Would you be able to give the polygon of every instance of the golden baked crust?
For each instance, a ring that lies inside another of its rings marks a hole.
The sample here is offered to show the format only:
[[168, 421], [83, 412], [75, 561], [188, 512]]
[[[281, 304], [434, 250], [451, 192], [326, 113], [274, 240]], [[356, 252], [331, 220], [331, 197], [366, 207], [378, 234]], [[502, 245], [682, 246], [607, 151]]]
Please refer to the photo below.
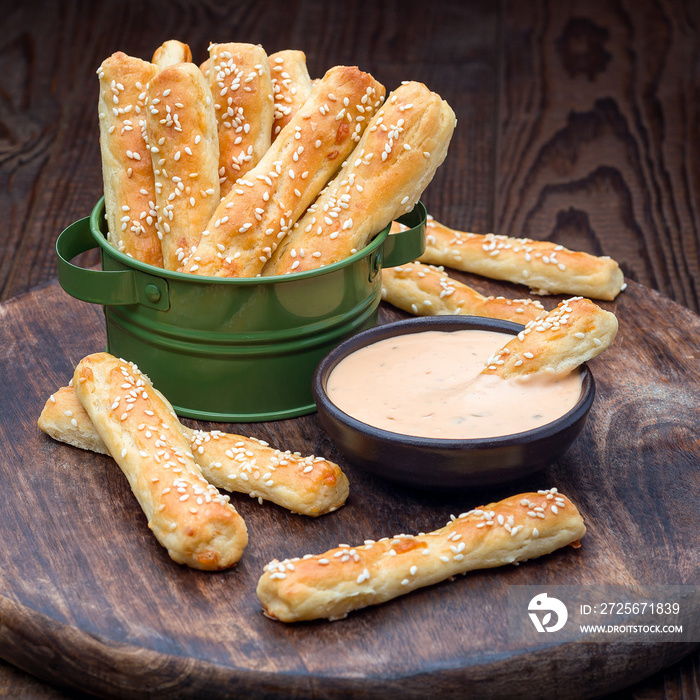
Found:
[[161, 245], [156, 230], [156, 201], [154, 175], [145, 135], [146, 106], [148, 85], [159, 69], [154, 65], [117, 51], [103, 62], [97, 72], [100, 84], [98, 108], [99, 112], [100, 142], [106, 214], [108, 226], [108, 240], [117, 250], [139, 261], [162, 267]]
[[608, 257], [597, 257], [586, 253], [569, 250], [552, 242], [536, 241], [526, 238], [513, 238], [492, 233], [483, 235], [453, 230], [430, 218], [428, 222], [425, 253], [418, 259], [422, 262], [445, 266], [495, 279], [527, 285], [534, 294], [568, 294], [612, 301], [625, 286], [623, 273], [616, 262]]
[[272, 132], [272, 141], [276, 139], [282, 129], [286, 126], [310, 95], [313, 85], [308, 72], [305, 52], [297, 50], [283, 50], [270, 55], [269, 59], [274, 99], [274, 116]]
[[148, 525], [173, 560], [197, 569], [218, 570], [232, 566], [239, 560], [247, 543], [247, 531], [244, 521], [229, 502], [229, 497], [222, 495], [205, 480], [194, 460], [188, 439], [183, 433], [171, 406], [136, 366], [105, 353], [96, 353], [83, 359], [76, 368], [73, 381], [77, 396], [107, 448], [127, 478], [132, 490], [148, 519]]
[[160, 70], [179, 63], [192, 62], [192, 54], [189, 46], [185, 43], [175, 40], [168, 40], [155, 50], [152, 61]]
[[206, 75], [212, 94], [218, 129], [219, 151], [219, 173], [222, 198], [232, 189], [236, 180], [243, 176], [257, 164], [270, 147], [274, 111], [272, 99], [273, 90], [267, 54], [261, 46], [241, 43], [210, 44], [209, 51], [209, 64], [205, 67]]
[[545, 309], [539, 301], [530, 299], [509, 299], [502, 297], [484, 296], [469, 286], [449, 276], [442, 267], [413, 262], [397, 267], [382, 269], [382, 299], [403, 310], [418, 316], [449, 315], [470, 315], [502, 319], [524, 324], [538, 317]]
[[354, 547], [343, 545], [319, 555], [310, 555], [268, 563], [258, 583], [257, 592], [267, 616], [286, 623], [320, 618], [339, 619], [356, 609], [384, 602], [417, 589], [443, 581], [455, 575], [478, 569], [491, 568], [538, 557], [570, 544], [576, 546], [586, 531], [581, 515], [568, 498], [551, 489], [534, 493], [525, 493], [463, 513], [438, 531], [413, 536], [404, 534]]
[[62, 442], [87, 450], [102, 454], [109, 455], [109, 451], [94, 427], [87, 413], [78, 399], [75, 391], [71, 385], [61, 388], [49, 397], [41, 413], [37, 423], [39, 428], [55, 440]]
[[263, 271], [263, 275], [278, 275], [318, 268], [344, 259], [363, 247], [396, 217], [411, 210], [445, 158], [456, 122], [454, 113], [447, 103], [421, 83], [407, 82], [396, 89], [369, 123], [360, 141], [339, 173], [298, 222], [291, 233], [282, 241]]
[[576, 297], [561, 302], [555, 309], [528, 323], [522, 331], [489, 359], [482, 374], [493, 374], [506, 378], [544, 372], [559, 376], [564, 376], [583, 363], [597, 356], [611, 345], [617, 333], [618, 321], [614, 314], [602, 309], [588, 299]]
[[315, 87], [310, 97], [280, 134], [258, 165], [246, 174], [220, 203], [209, 222], [196, 249], [183, 264], [181, 271], [202, 275], [234, 277], [252, 277], [258, 275], [278, 244], [332, 176], [337, 172], [359, 138], [364, 127], [384, 96], [384, 88], [369, 75], [354, 67], [336, 66], [328, 71], [324, 77]]
[[220, 191], [218, 172], [219, 157], [217, 127], [210, 90], [199, 68], [192, 63], [182, 63], [164, 68], [151, 81], [148, 92], [147, 133], [155, 178], [157, 219], [156, 226], [162, 244], [164, 268], [172, 270], [177, 269], [185, 256], [197, 243], [206, 224], [219, 201]]
[[216, 431], [190, 431], [191, 442], [194, 455], [208, 481], [222, 489], [244, 493], [256, 498], [273, 502], [293, 512], [314, 517], [334, 511], [344, 504], [349, 492], [348, 479], [337, 464], [313, 455], [304, 457], [299, 454], [272, 448], [265, 442], [253, 438]]
[[[210, 432], [194, 430], [181, 426], [184, 435], [189, 439], [193, 457], [206, 480], [217, 488], [247, 494], [252, 497], [272, 502], [293, 512], [314, 517], [335, 511], [345, 503], [349, 492], [348, 479], [337, 464], [313, 455], [305, 457], [296, 452], [280, 451], [257, 439], [215, 430]], [[63, 387], [48, 399], [38, 422], [40, 428], [55, 440], [103, 454], [109, 453], [72, 387]]]

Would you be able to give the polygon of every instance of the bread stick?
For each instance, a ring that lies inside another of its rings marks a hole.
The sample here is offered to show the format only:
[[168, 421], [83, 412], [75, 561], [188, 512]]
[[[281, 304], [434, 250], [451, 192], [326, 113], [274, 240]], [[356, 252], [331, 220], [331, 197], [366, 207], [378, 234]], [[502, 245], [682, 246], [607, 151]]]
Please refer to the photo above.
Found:
[[618, 329], [618, 323], [614, 314], [600, 308], [588, 299], [576, 297], [561, 302], [554, 310], [529, 322], [523, 330], [490, 358], [481, 374], [494, 374], [505, 379], [516, 376], [522, 376], [545, 372], [558, 376], [564, 376], [583, 363], [597, 356], [612, 344]]
[[145, 137], [146, 106], [148, 85], [157, 72], [157, 66], [117, 51], [105, 60], [97, 71], [100, 85], [99, 102], [100, 145], [104, 186], [105, 207], [108, 226], [108, 240], [117, 250], [139, 261], [162, 267], [161, 245], [156, 230], [156, 203], [154, 174]]
[[291, 233], [282, 242], [263, 271], [263, 275], [277, 275], [313, 269], [342, 260], [367, 245], [372, 238], [395, 218], [411, 210], [443, 161], [456, 123], [454, 113], [447, 103], [421, 83], [407, 81], [394, 91], [370, 122], [361, 139], [341, 171], [298, 222]]
[[526, 285], [536, 294], [568, 294], [612, 301], [625, 286], [623, 273], [616, 262], [607, 256], [598, 257], [582, 252], [572, 251], [552, 242], [531, 240], [527, 238], [512, 238], [491, 233], [484, 235], [459, 231], [447, 227], [432, 219], [428, 221], [425, 253], [419, 258], [421, 262], [449, 267], [495, 279]]
[[270, 68], [267, 55], [262, 46], [242, 43], [210, 44], [207, 77], [213, 98], [218, 129], [219, 149], [219, 173], [222, 198], [232, 189], [236, 180], [243, 176], [257, 164], [270, 147], [274, 112]]
[[156, 226], [162, 245], [164, 268], [172, 270], [177, 269], [185, 255], [196, 245], [207, 222], [219, 202], [218, 149], [218, 136], [210, 90], [199, 68], [192, 63], [181, 63], [163, 69], [151, 81], [148, 92], [147, 132], [155, 178], [157, 219]]
[[[304, 457], [296, 452], [280, 451], [257, 439], [215, 430], [209, 432], [180, 427], [189, 440], [194, 459], [206, 480], [219, 489], [247, 494], [252, 497], [272, 502], [293, 512], [314, 517], [335, 511], [345, 503], [349, 492], [348, 479], [337, 464], [313, 455]], [[100, 437], [72, 387], [62, 387], [48, 399], [38, 421], [38, 427], [55, 440], [102, 454], [110, 453]]]
[[340, 169], [384, 95], [384, 88], [369, 75], [354, 67], [337, 66], [328, 71], [312, 92], [310, 97], [280, 134], [258, 165], [246, 174], [221, 202], [209, 222], [195, 251], [182, 266], [182, 271], [203, 275], [234, 277], [252, 277], [258, 275], [278, 244], [332, 176]]
[[160, 70], [173, 65], [192, 61], [192, 54], [189, 46], [185, 43], [175, 40], [168, 40], [161, 45], [153, 54], [152, 63], [156, 65]]
[[79, 400], [72, 386], [62, 387], [48, 398], [38, 420], [38, 427], [56, 441], [63, 442], [90, 451], [102, 454], [109, 455], [109, 451]]
[[354, 610], [384, 602], [422, 587], [429, 586], [472, 570], [490, 568], [527, 560], [547, 554], [567, 545], [577, 546], [586, 531], [582, 518], [573, 503], [554, 489], [522, 494], [463, 513], [438, 531], [413, 536], [403, 534], [377, 541], [366, 540], [362, 546], [341, 545], [322, 554], [270, 562], [258, 582], [257, 592], [267, 616], [284, 622], [293, 622], [323, 618], [338, 620]]
[[148, 525], [173, 560], [197, 569], [218, 570], [232, 566], [239, 560], [247, 543], [247, 531], [244, 521], [229, 502], [229, 496], [223, 496], [205, 480], [193, 458], [188, 438], [182, 433], [179, 422], [167, 400], [153, 388], [149, 380], [136, 366], [105, 353], [96, 353], [83, 359], [75, 370], [73, 382], [78, 398], [110, 453], [126, 476], [133, 492], [148, 519]]
[[274, 141], [282, 130], [289, 122], [310, 95], [313, 87], [306, 64], [306, 56], [303, 51], [295, 50], [283, 50], [269, 56], [269, 60], [274, 98], [274, 116], [272, 132], [272, 140]]
[[349, 492], [348, 479], [337, 464], [313, 455], [304, 457], [297, 453], [273, 449], [265, 442], [252, 438], [215, 431], [189, 431], [194, 456], [208, 481], [224, 490], [245, 493], [252, 497], [273, 502], [293, 512], [314, 517], [334, 511], [344, 504]]
[[418, 316], [449, 315], [470, 315], [502, 319], [524, 324], [538, 317], [545, 309], [539, 301], [530, 299], [508, 299], [503, 297], [485, 296], [467, 285], [449, 276], [441, 267], [414, 262], [397, 267], [382, 269], [382, 299], [403, 310]]

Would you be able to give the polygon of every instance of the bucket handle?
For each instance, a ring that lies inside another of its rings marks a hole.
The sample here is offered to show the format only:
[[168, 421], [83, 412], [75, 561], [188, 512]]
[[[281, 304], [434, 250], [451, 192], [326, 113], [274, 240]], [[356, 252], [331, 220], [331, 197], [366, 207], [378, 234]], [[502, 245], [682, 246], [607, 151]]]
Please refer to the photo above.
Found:
[[70, 295], [80, 300], [101, 305], [124, 305], [139, 304], [156, 310], [168, 310], [169, 304], [168, 281], [134, 269], [115, 271], [92, 270], [79, 267], [70, 262], [75, 256], [97, 247], [90, 226], [90, 217], [86, 217], [68, 226], [59, 236], [56, 243], [56, 250], [58, 262], [58, 277], [60, 286]]
[[427, 212], [422, 202], [418, 201], [412, 211], [399, 217], [396, 221], [409, 227], [408, 229], [386, 237], [383, 247], [383, 254], [382, 267], [393, 267], [414, 261], [424, 253], [425, 249]]
[[[59, 236], [56, 243], [59, 283], [66, 292], [79, 300], [102, 305], [128, 305], [139, 304], [149, 308], [165, 311], [169, 309], [169, 290], [167, 280], [136, 269], [110, 271], [85, 269], [71, 263], [72, 259], [78, 255], [98, 247], [91, 230], [90, 217], [85, 217], [68, 226]], [[399, 217], [396, 221], [410, 227], [406, 230], [387, 236], [383, 244], [381, 260], [376, 262], [385, 267], [393, 267], [410, 262], [421, 256], [425, 249], [425, 238], [427, 215], [424, 205], [419, 200], [412, 211]]]

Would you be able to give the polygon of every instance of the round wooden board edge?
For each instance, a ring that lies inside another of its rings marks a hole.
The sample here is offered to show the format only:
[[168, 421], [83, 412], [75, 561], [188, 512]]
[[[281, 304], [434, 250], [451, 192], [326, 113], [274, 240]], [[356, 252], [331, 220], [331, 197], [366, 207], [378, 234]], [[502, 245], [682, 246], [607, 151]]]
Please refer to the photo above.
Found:
[[[596, 659], [595, 646], [577, 642], [577, 654], [568, 653], [572, 645], [560, 646], [554, 656], [550, 647], [506, 659], [495, 654], [492, 661], [477, 659], [470, 665], [434, 667], [414, 676], [341, 677], [254, 671], [215, 664], [204, 659], [174, 656], [98, 637], [20, 604], [0, 594], [0, 657], [27, 672], [48, 682], [104, 697], [143, 697], [145, 693], [165, 698], [200, 697], [203, 692], [214, 698], [249, 692], [268, 697], [314, 697], [332, 695], [386, 697], [387, 693], [398, 692], [407, 697], [424, 697], [437, 689], [447, 697], [518, 697], [535, 683], [539, 689], [544, 676], [555, 682], [579, 679], [582, 673], [595, 669], [585, 688], [575, 686], [581, 697], [593, 697], [626, 687], [677, 662], [700, 646], [696, 644], [674, 644], [662, 645], [646, 644], [607, 644], [604, 657], [626, 661], [627, 674], [620, 676], [611, 664]], [[0, 308], [20, 304], [37, 294], [55, 294], [60, 288], [55, 279], [0, 303]], [[689, 321], [700, 322], [700, 317], [662, 294], [632, 281], [632, 285], [672, 306]], [[562, 667], [569, 676], [561, 679]]]
[[[600, 664], [599, 644], [576, 643], [576, 654], [569, 653], [572, 644], [545, 648], [513, 657], [498, 656], [485, 664], [438, 668], [412, 676], [342, 677], [263, 672], [221, 666], [205, 660], [173, 656], [123, 643], [110, 642], [58, 621], [0, 595], [0, 658], [35, 676], [63, 688], [85, 692], [107, 698], [139, 698], [150, 695], [164, 699], [209, 697], [213, 699], [252, 694], [258, 697], [300, 698], [337, 696], [371, 698], [384, 698], [393, 693], [408, 698], [422, 698], [438, 690], [445, 698], [527, 698], [535, 682], [542, 698], [558, 697], [561, 683], [573, 683], [587, 669], [598, 666], [597, 672], [586, 686], [574, 685], [580, 693], [568, 698], [589, 698], [627, 687], [677, 662], [698, 648], [700, 644], [666, 644], [662, 654], [656, 644], [607, 643], [605, 656], [612, 663]], [[621, 676], [613, 659], [627, 659], [628, 674]], [[543, 678], [550, 680], [551, 695], [540, 685]], [[556, 677], [566, 668], [567, 678]]]

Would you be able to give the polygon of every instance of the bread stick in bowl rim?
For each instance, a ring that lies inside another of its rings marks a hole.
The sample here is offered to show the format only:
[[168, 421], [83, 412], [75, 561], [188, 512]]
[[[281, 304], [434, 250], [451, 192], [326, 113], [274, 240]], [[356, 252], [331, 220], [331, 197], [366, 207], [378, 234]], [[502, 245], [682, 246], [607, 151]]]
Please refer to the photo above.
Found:
[[209, 63], [205, 75], [211, 89], [218, 129], [219, 155], [219, 170], [221, 197], [226, 196], [234, 186], [237, 179], [241, 178], [258, 163], [270, 147], [274, 111], [272, 99], [272, 85], [267, 54], [261, 46], [241, 43], [210, 44], [209, 51]]
[[108, 240], [119, 251], [137, 260], [158, 267], [163, 267], [163, 258], [156, 223], [156, 189], [145, 125], [149, 83], [159, 71], [156, 65], [117, 51], [102, 62], [97, 72], [100, 86], [98, 106], [101, 156], [106, 214], [109, 229]]
[[192, 55], [190, 47], [185, 43], [175, 40], [167, 40], [159, 47], [155, 51], [152, 58], [152, 63], [156, 65], [160, 71], [167, 67], [181, 63], [185, 63], [192, 62]]
[[338, 173], [281, 242], [263, 269], [263, 275], [279, 275], [319, 268], [345, 259], [367, 245], [373, 236], [402, 214], [411, 211], [445, 157], [456, 123], [454, 112], [445, 101], [422, 84], [410, 81], [403, 84], [391, 93], [384, 104], [370, 120], [359, 142]]
[[218, 133], [211, 91], [199, 68], [192, 63], [181, 63], [165, 67], [149, 83], [146, 130], [155, 181], [157, 218], [156, 225], [162, 246], [164, 267], [169, 270], [177, 269], [181, 261], [198, 242], [204, 227], [218, 204], [220, 198]]
[[301, 108], [281, 132], [254, 169], [249, 171], [221, 201], [208, 222], [195, 249], [183, 262], [181, 271], [199, 275], [231, 277], [253, 277], [259, 274], [281, 241], [326, 184], [336, 173], [359, 139], [367, 123], [384, 98], [384, 87], [368, 74], [355, 67], [337, 66], [328, 71]]
[[274, 99], [274, 118], [272, 132], [272, 140], [276, 139], [283, 128], [288, 124], [310, 95], [313, 87], [308, 71], [304, 52], [297, 50], [283, 50], [270, 55], [269, 60]]
[[579, 296], [563, 301], [553, 310], [528, 323], [513, 339], [486, 361], [486, 367], [481, 374], [494, 374], [504, 379], [542, 374], [549, 374], [553, 376], [564, 376], [582, 364], [602, 353], [614, 342], [618, 329], [618, 321], [613, 313], [603, 310], [591, 301]]

